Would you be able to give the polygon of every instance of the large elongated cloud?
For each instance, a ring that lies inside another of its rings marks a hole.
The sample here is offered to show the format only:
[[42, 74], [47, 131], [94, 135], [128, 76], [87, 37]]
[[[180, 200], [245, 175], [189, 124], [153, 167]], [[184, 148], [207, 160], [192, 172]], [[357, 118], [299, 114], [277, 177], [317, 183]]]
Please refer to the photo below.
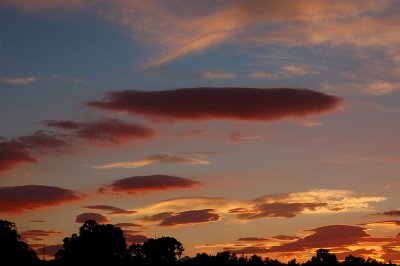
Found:
[[312, 234], [294, 242], [286, 243], [280, 246], [271, 247], [267, 252], [290, 252], [303, 251], [307, 249], [316, 248], [321, 248], [340, 247], [352, 245], [364, 240], [371, 236], [366, 233], [366, 229], [359, 226], [341, 225], [329, 225], [310, 230]]
[[[157, 190], [163, 190], [185, 188], [190, 188], [201, 184], [199, 182], [184, 178], [180, 177], [164, 175], [150, 175], [148, 176], [136, 176], [117, 180], [113, 181], [109, 187], [114, 192], [125, 192], [130, 194], [134, 194], [138, 192], [150, 191]], [[103, 190], [107, 189], [107, 186], [100, 189]]]
[[220, 215], [217, 214], [215, 209], [202, 209], [200, 210], [192, 210], [180, 212], [166, 212], [160, 213], [147, 217], [143, 217], [142, 220], [147, 221], [158, 222], [159, 225], [167, 227], [191, 225], [204, 223], [215, 222], [220, 220]]
[[340, 190], [326, 190], [318, 189], [310, 191], [280, 194], [263, 196], [252, 200], [234, 200], [222, 198], [192, 197], [170, 199], [146, 206], [138, 209], [138, 213], [145, 214], [149, 217], [157, 218], [161, 221], [175, 213], [193, 210], [210, 209], [214, 209], [215, 213], [222, 214], [225, 219], [233, 219], [241, 222], [265, 218], [292, 218], [299, 215], [306, 214], [329, 213], [344, 212], [358, 210], [366, 210], [371, 209], [371, 203], [385, 201], [384, 197], [363, 196], [352, 191]]
[[111, 92], [106, 100], [102, 101], [93, 101], [88, 103], [89, 106], [115, 111], [124, 111], [134, 114], [139, 114], [154, 117], [161, 117], [175, 119], [203, 120], [208, 119], [224, 119], [257, 120], [264, 121], [275, 120], [295, 116], [302, 117], [314, 114], [319, 114], [332, 111], [340, 105], [342, 99], [326, 94], [306, 89], [277, 88], [273, 89], [243, 88], [187, 88], [174, 90], [156, 91], [125, 91]]
[[0, 213], [19, 213], [34, 209], [43, 207], [60, 205], [67, 202], [74, 201], [82, 199], [82, 197], [76, 194], [74, 191], [62, 188], [50, 186], [38, 185], [26, 185], [22, 186], [0, 187]]

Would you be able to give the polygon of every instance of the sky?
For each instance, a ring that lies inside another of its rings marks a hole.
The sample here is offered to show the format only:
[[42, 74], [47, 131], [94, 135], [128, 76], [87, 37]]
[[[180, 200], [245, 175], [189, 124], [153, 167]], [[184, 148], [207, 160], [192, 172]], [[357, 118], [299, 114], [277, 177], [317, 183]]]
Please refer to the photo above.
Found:
[[294, 258], [301, 261], [308, 259], [319, 248], [327, 248], [341, 259], [349, 254], [400, 263], [400, 158], [398, 141], [400, 104], [400, 3], [394, 0], [362, 1], [305, 0], [289, 1], [247, 0], [187, 1], [179, 0], [117, 1], [0, 0], [0, 217], [15, 222], [23, 239], [39, 250], [45, 244], [49, 255], [60, 247], [63, 238], [77, 232], [86, 219], [115, 224], [123, 229], [128, 243], [142, 242], [154, 237], [171, 236], [182, 242], [185, 248], [184, 255], [192, 256], [199, 252], [217, 253], [225, 250], [247, 255], [256, 254], [285, 261]]

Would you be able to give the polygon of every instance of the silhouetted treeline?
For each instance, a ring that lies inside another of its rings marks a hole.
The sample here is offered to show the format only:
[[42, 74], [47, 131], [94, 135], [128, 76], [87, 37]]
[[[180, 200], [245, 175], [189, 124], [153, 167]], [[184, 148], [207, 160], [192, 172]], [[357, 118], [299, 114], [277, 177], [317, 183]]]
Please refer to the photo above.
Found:
[[344, 261], [339, 262], [335, 254], [331, 253], [326, 249], [319, 249], [311, 259], [304, 263], [299, 263], [294, 259], [287, 262], [281, 262], [275, 259], [263, 258], [257, 255], [247, 256], [234, 254], [227, 251], [220, 252], [215, 255], [200, 253], [193, 257], [182, 257], [184, 249], [182, 244], [173, 237], [163, 237], [149, 240], [142, 244], [133, 244], [127, 248], [126, 242], [121, 228], [108, 224], [99, 224], [92, 220], [86, 221], [80, 228], [78, 234], [73, 234], [63, 240], [63, 248], [57, 252], [54, 259], [48, 261], [40, 260], [35, 252], [28, 244], [21, 240], [14, 223], [0, 219], [0, 266], [11, 266], [44, 266], [51, 265], [58, 266], [95, 265], [126, 266], [130, 265], [143, 266], [151, 265], [168, 266], [239, 266], [243, 265], [290, 266], [393, 266], [397, 264], [379, 262], [370, 258], [366, 259], [350, 255], [346, 257]]

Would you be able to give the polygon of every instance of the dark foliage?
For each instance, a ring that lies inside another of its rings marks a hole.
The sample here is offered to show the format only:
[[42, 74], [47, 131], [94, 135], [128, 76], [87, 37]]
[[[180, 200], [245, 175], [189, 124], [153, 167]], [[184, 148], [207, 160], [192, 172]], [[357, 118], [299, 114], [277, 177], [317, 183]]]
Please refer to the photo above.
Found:
[[120, 228], [110, 224], [99, 224], [93, 220], [87, 220], [81, 227], [78, 234], [74, 234], [70, 237], [66, 237], [63, 241], [63, 249], [59, 250], [56, 255], [56, 259], [62, 265], [122, 265], [128, 259], [128, 253], [126, 249], [126, 243], [123, 232]]
[[99, 224], [92, 220], [86, 221], [79, 230], [79, 234], [74, 234], [64, 239], [63, 248], [58, 251], [54, 260], [46, 261], [41, 261], [27, 243], [21, 241], [14, 223], [8, 221], [0, 220], [0, 266], [11, 266], [71, 266], [90, 265], [135, 266], [148, 266], [152, 265], [163, 266], [258, 266], [375, 266], [395, 266], [395, 264], [379, 262], [371, 258], [366, 259], [350, 255], [346, 257], [344, 261], [339, 262], [335, 254], [331, 253], [326, 249], [319, 249], [311, 259], [304, 263], [299, 263], [294, 259], [284, 263], [275, 259], [265, 258], [255, 255], [248, 257], [243, 255], [239, 257], [235, 254], [227, 251], [220, 252], [215, 255], [200, 253], [193, 257], [181, 257], [184, 250], [183, 245], [173, 237], [163, 237], [149, 240], [142, 244], [134, 244], [127, 248], [123, 232], [120, 228], [110, 224]]
[[9, 266], [14, 265], [39, 265], [40, 261], [37, 256], [35, 251], [30, 248], [27, 243], [21, 241], [21, 238], [17, 231], [16, 224], [5, 220], [0, 220], [0, 265], [5, 265]]

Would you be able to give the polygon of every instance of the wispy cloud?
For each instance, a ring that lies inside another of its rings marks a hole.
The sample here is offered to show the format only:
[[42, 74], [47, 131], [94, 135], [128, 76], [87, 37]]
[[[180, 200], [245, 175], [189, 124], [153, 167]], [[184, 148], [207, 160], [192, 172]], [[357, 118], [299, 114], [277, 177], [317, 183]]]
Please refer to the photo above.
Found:
[[274, 73], [258, 71], [251, 73], [249, 75], [250, 78], [257, 79], [276, 79], [280, 76]]
[[[106, 20], [115, 21], [128, 28], [131, 32], [133, 39], [151, 45], [158, 54], [147, 62], [146, 66], [157, 66], [187, 55], [191, 53], [198, 52], [228, 41], [247, 46], [257, 46], [275, 44], [281, 44], [286, 46], [307, 47], [325, 44], [332, 46], [347, 45], [359, 47], [375, 47], [389, 53], [395, 51], [398, 46], [397, 28], [398, 20], [397, 15], [381, 16], [388, 10], [392, 9], [393, 1], [361, 1], [357, 0], [341, 2], [333, 1], [315, 1], [299, 0], [295, 6], [289, 1], [270, 2], [260, 1], [235, 1], [217, 5], [207, 2], [207, 12], [200, 8], [193, 9], [192, 4], [182, 2], [178, 5], [159, 0], [149, 0], [144, 2], [130, 1], [114, 1], [93, 3], [83, 0], [68, 1], [68, 3], [40, 0], [34, 2], [26, 1], [15, 1], [5, 0], [1, 4], [17, 7], [27, 11], [38, 11], [64, 9], [89, 9]], [[272, 23], [275, 27], [263, 27]], [[182, 16], [182, 12], [191, 15]]]
[[231, 134], [230, 133], [229, 139], [233, 142], [238, 143], [243, 141], [254, 140], [260, 139], [262, 137], [259, 135], [255, 135], [245, 134], [236, 132]]
[[2, 79], [2, 82], [5, 83], [13, 85], [26, 85], [30, 83], [36, 82], [38, 80], [36, 76], [27, 76], [29, 77], [24, 77], [10, 78], [6, 78]]
[[373, 81], [367, 85], [366, 89], [367, 93], [374, 95], [383, 95], [390, 94], [394, 92], [400, 88], [400, 84], [396, 82], [390, 82], [383, 80], [375, 80], [377, 81]]
[[321, 126], [324, 124], [321, 122], [317, 121], [305, 120], [307, 121], [303, 121], [301, 124], [306, 127], [316, 127]]
[[309, 70], [304, 67], [296, 65], [284, 65], [286, 66], [282, 66], [281, 71], [282, 69], [282, 74], [289, 76], [302, 76], [309, 73]]
[[158, 155], [149, 156], [141, 160], [130, 161], [118, 162], [107, 164], [92, 166], [92, 168], [99, 169], [123, 168], [137, 168], [146, 166], [154, 164], [164, 163], [169, 164], [183, 164], [200, 165], [209, 164], [211, 161], [197, 159], [193, 158], [188, 158], [181, 156], [170, 154], [162, 154]]
[[207, 79], [233, 79], [237, 76], [236, 75], [235, 73], [224, 73], [208, 72], [204, 72], [200, 74], [201, 77]]

